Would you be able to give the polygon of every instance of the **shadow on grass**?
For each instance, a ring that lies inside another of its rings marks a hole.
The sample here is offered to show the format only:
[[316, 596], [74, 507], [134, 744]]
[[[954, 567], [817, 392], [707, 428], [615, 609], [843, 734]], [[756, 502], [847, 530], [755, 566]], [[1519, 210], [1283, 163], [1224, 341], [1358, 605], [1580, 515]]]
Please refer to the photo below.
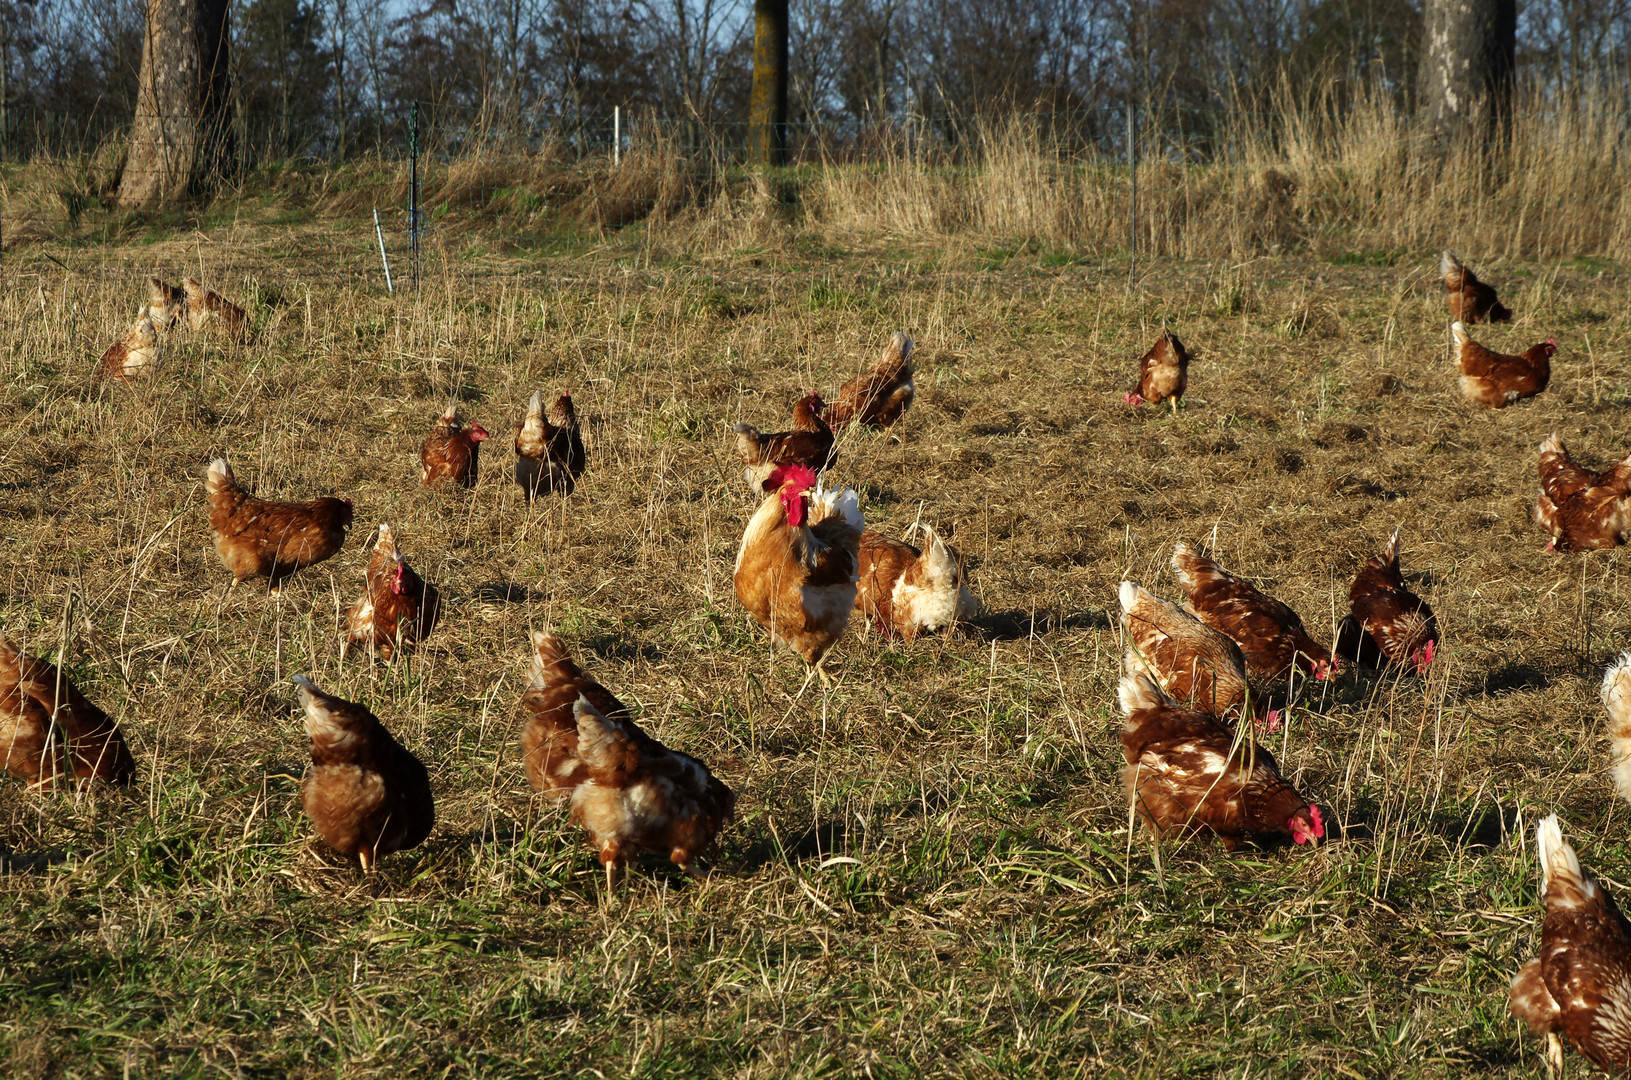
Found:
[[967, 625], [981, 638], [997, 641], [1014, 641], [1047, 634], [1053, 631], [1087, 629], [1106, 630], [1110, 628], [1110, 620], [1104, 611], [1090, 610], [1066, 613], [1043, 611], [1013, 611], [984, 613], [969, 621]]
[[511, 603], [516, 604], [538, 604], [547, 599], [543, 593], [524, 586], [502, 581], [490, 581], [477, 586], [471, 594], [471, 599], [477, 602], [497, 604]]

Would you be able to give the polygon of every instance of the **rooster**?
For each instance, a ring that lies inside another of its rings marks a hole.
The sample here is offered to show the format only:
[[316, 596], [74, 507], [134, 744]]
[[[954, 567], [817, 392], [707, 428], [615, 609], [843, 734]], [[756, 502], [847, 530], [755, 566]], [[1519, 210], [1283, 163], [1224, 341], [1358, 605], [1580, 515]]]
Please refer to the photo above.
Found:
[[1187, 374], [1190, 358], [1181, 341], [1164, 328], [1161, 336], [1140, 361], [1140, 380], [1134, 390], [1124, 396], [1125, 403], [1136, 408], [1145, 404], [1159, 405], [1164, 401], [1169, 402], [1175, 414], [1187, 386]]
[[434, 802], [426, 768], [417, 757], [401, 745], [366, 707], [324, 693], [306, 676], [295, 676], [309, 737], [312, 766], [302, 782], [303, 805], [321, 837], [340, 854], [357, 856], [365, 873], [370, 872], [381, 858], [395, 851], [413, 848], [427, 837], [434, 823]]
[[1549, 339], [1516, 356], [1496, 353], [1471, 339], [1465, 325], [1456, 321], [1451, 328], [1456, 350], [1461, 391], [1467, 399], [1490, 408], [1503, 408], [1519, 400], [1536, 396], [1547, 388], [1551, 373], [1551, 359], [1557, 348], [1556, 341]]
[[587, 462], [574, 406], [569, 392], [563, 392], [545, 413], [540, 392], [535, 392], [530, 399], [526, 413], [515, 440], [516, 459], [515, 478], [530, 502], [539, 494], [555, 490], [570, 495]]
[[1546, 1036], [1546, 1063], [1554, 1076], [1561, 1076], [1564, 1063], [1560, 1034], [1579, 1053], [1607, 1073], [1622, 1074], [1631, 1068], [1631, 927], [1614, 901], [1582, 866], [1574, 849], [1563, 839], [1556, 814], [1542, 820], [1536, 830], [1536, 850], [1541, 864], [1545, 913], [1538, 956], [1524, 964], [1512, 981], [1509, 1000], [1512, 1014], [1525, 1022], [1534, 1034]]
[[572, 706], [577, 729], [576, 754], [589, 777], [571, 792], [571, 818], [588, 831], [605, 870], [608, 891], [615, 886], [616, 872], [632, 849], [667, 854], [675, 865], [694, 877], [701, 877], [694, 865], [695, 857], [734, 816], [735, 795], [697, 759], [665, 747], [625, 718], [613, 718], [603, 713], [585, 696], [579, 696]]
[[435, 586], [427, 583], [407, 563], [398, 549], [393, 531], [388, 524], [380, 524], [376, 544], [365, 572], [365, 593], [347, 613], [347, 646], [377, 647], [382, 657], [388, 660], [399, 646], [408, 646], [424, 640], [434, 627], [440, 613], [440, 594]]
[[630, 710], [608, 690], [583, 672], [569, 657], [562, 639], [552, 634], [534, 633], [532, 637], [534, 653], [521, 706], [527, 718], [520, 738], [524, 769], [531, 785], [536, 791], [565, 796], [588, 778], [588, 772], [578, 756], [578, 722], [573, 707], [580, 697], [586, 698], [600, 715], [614, 721], [630, 720]]
[[[1120, 623], [1129, 645], [1126, 670], [1146, 673], [1179, 703], [1225, 720], [1237, 720], [1252, 713], [1259, 702], [1252, 702], [1244, 658], [1236, 642], [1176, 605], [1158, 597], [1132, 581], [1122, 581], [1119, 588]], [[1268, 710], [1263, 718], [1268, 730], [1277, 730], [1281, 724], [1278, 710]]]
[[772, 638], [795, 650], [824, 682], [829, 681], [821, 665], [827, 652], [843, 636], [857, 593], [860, 536], [866, 527], [855, 491], [847, 489], [810, 492], [816, 480], [813, 470], [801, 464], [779, 465], [765, 483], [772, 492], [749, 521], [735, 564], [734, 585], [739, 601]]
[[844, 383], [824, 418], [833, 431], [840, 431], [852, 423], [884, 428], [895, 423], [909, 410], [915, 397], [914, 368], [911, 356], [915, 343], [903, 333], [895, 332], [875, 366]]
[[1287, 679], [1297, 667], [1319, 679], [1326, 679], [1337, 672], [1338, 662], [1307, 634], [1301, 618], [1286, 605], [1265, 595], [1250, 584], [1227, 573], [1213, 561], [1185, 542], [1176, 543], [1171, 561], [1189, 605], [1201, 621], [1230, 637], [1239, 645], [1249, 670], [1269, 679]]
[[1400, 570], [1399, 549], [1400, 531], [1397, 527], [1381, 555], [1367, 560], [1350, 588], [1350, 613], [1337, 628], [1334, 653], [1370, 668], [1412, 665], [1418, 674], [1425, 676], [1436, 654], [1438, 639], [1436, 620], [1431, 608], [1406, 586]]
[[111, 345], [100, 358], [98, 373], [99, 378], [123, 381], [152, 371], [160, 361], [163, 351], [150, 314], [145, 309], [129, 332], [122, 340]]
[[769, 482], [772, 473], [784, 465], [798, 464], [818, 473], [836, 462], [833, 432], [823, 417], [824, 404], [819, 394], [811, 393], [800, 399], [795, 405], [792, 430], [767, 434], [746, 423], [735, 424], [737, 450], [745, 467], [744, 477], [755, 492], [776, 490]]
[[894, 540], [872, 530], [863, 531], [859, 545], [859, 576], [855, 607], [887, 636], [895, 633], [910, 644], [920, 632], [932, 632], [969, 619], [978, 612], [979, 602], [966, 587], [962, 554], [944, 543], [931, 528], [919, 525], [928, 541], [922, 550], [902, 541]]
[[1631, 456], [1602, 472], [1594, 472], [1575, 463], [1555, 433], [1540, 444], [1539, 472], [1542, 488], [1537, 499], [1535, 518], [1551, 537], [1546, 546], [1548, 551], [1577, 551], [1612, 548], [1624, 542], [1631, 529]]
[[1611, 776], [1615, 790], [1620, 797], [1631, 803], [1631, 652], [1623, 654], [1606, 670], [1600, 691], [1601, 699], [1608, 715], [1607, 733], [1611, 748]]
[[173, 286], [156, 277], [149, 277], [149, 301], [147, 311], [149, 316], [157, 329], [167, 331], [176, 328], [186, 314], [187, 297], [184, 289]]
[[182, 283], [186, 299], [186, 315], [189, 327], [194, 332], [201, 331], [212, 322], [220, 325], [231, 335], [242, 338], [247, 335], [248, 325], [247, 316], [241, 308], [206, 287], [197, 279], [189, 277]]
[[87, 700], [57, 667], [25, 652], [10, 640], [0, 636], [0, 743], [6, 770], [37, 790], [68, 780], [81, 787], [96, 782], [128, 786], [135, 777], [135, 762], [117, 726], [103, 711]]
[[274, 593], [298, 570], [330, 558], [340, 550], [353, 519], [352, 500], [326, 497], [303, 503], [270, 502], [253, 497], [237, 484], [227, 461], [216, 458], [209, 467], [205, 484], [210, 504], [210, 525], [216, 551], [233, 576], [234, 587], [245, 579], [262, 576], [268, 577]]
[[1124, 755], [1123, 781], [1130, 802], [1149, 829], [1159, 837], [1211, 832], [1231, 851], [1250, 833], [1289, 835], [1298, 845], [1325, 838], [1322, 814], [1283, 779], [1271, 754], [1248, 739], [1239, 740], [1228, 727], [1210, 714], [1177, 706], [1146, 673], [1136, 672], [1121, 678], [1118, 702], [1126, 719], [1121, 733]]
[[426, 487], [443, 478], [449, 478], [460, 487], [474, 488], [477, 478], [480, 443], [490, 436], [481, 425], [473, 423], [466, 427], [454, 404], [450, 403], [422, 444], [420, 483]]
[[1466, 268], [1451, 251], [1442, 252], [1439, 269], [1447, 294], [1447, 305], [1452, 319], [1472, 324], [1482, 321], [1492, 322], [1511, 322], [1512, 312], [1499, 302], [1493, 289], [1479, 280], [1471, 270]]

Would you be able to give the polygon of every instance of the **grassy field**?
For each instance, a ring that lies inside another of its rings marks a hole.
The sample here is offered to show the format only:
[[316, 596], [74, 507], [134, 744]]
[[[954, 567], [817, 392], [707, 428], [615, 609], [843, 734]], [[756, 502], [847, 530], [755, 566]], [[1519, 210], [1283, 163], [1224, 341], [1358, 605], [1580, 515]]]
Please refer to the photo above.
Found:
[[[42, 798], [0, 781], [0, 1067], [10, 1076], [1514, 1076], [1540, 1073], [1538, 1047], [1506, 1013], [1506, 983], [1536, 941], [1538, 872], [1526, 832], [1551, 811], [1607, 887], [1631, 897], [1631, 843], [1608, 781], [1596, 681], [1631, 629], [1620, 555], [1550, 556], [1530, 519], [1537, 441], [1553, 430], [1592, 463], [1623, 455], [1631, 375], [1625, 265], [1508, 263], [1461, 251], [1519, 314], [1482, 337], [1497, 348], [1559, 340], [1552, 389], [1498, 415], [1462, 402], [1451, 371], [1435, 251], [1145, 266], [1131, 295], [1124, 264], [1076, 263], [1051, 251], [757, 243], [690, 253], [637, 237], [524, 253], [468, 235], [435, 254], [419, 295], [384, 296], [367, 228], [241, 225], [112, 247], [22, 248], [0, 270], [0, 505], [4, 631], [66, 669], [123, 726], [142, 768], [132, 791]], [[1176, 538], [1193, 538], [1294, 606], [1328, 642], [1355, 569], [1402, 523], [1406, 574], [1438, 612], [1446, 646], [1427, 681], [1343, 673], [1271, 742], [1289, 776], [1342, 825], [1319, 849], [1153, 845], [1132, 834], [1118, 774], [1116, 583], [1128, 576], [1175, 597], [1166, 559]], [[777, 424], [803, 389], [836, 386], [899, 329], [918, 339], [918, 403], [900, 428], [847, 439], [834, 478], [859, 490], [869, 523], [895, 536], [921, 516], [966, 551], [987, 614], [962, 632], [905, 646], [854, 630], [828, 661], [837, 686], [798, 697], [803, 665], [773, 654], [731, 592], [735, 548], [752, 506], [727, 435], [729, 423]], [[531, 629], [553, 627], [658, 738], [703, 758], [739, 794], [738, 819], [708, 856], [705, 884], [645, 859], [610, 898], [580, 831], [525, 785], [516, 722]], [[429, 766], [439, 805], [433, 836], [368, 881], [313, 837], [297, 795], [306, 746], [289, 674], [365, 701]], [[264, 496], [355, 498], [358, 524], [341, 556], [299, 575], [281, 600], [229, 581], [210, 547], [201, 478], [221, 454]], [[420, 652], [392, 667], [338, 656], [338, 615], [359, 593], [370, 527], [389, 520], [411, 562], [451, 597], [444, 623]], [[129, 325], [148, 273], [200, 277], [250, 309], [255, 343], [180, 338], [156, 380], [124, 388], [93, 383], [95, 357]], [[590, 470], [573, 498], [527, 507], [509, 476], [509, 437], [532, 390], [569, 387], [587, 419]], [[418, 443], [450, 394], [495, 434], [473, 493], [426, 492], [416, 482]], [[1135, 362], [1166, 321], [1198, 354], [1180, 415], [1126, 409]]]

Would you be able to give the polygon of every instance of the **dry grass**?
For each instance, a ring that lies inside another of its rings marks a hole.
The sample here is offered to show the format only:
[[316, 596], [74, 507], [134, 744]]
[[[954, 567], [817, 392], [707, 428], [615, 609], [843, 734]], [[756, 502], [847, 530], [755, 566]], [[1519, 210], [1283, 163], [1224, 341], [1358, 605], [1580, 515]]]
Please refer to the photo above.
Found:
[[[553, 260], [438, 251], [420, 296], [386, 299], [369, 276], [371, 235], [243, 225], [143, 246], [84, 247], [8, 270], [1, 296], [0, 502], [10, 551], [0, 578], [4, 631], [52, 656], [124, 726], [143, 768], [132, 793], [38, 799], [0, 782], [0, 1059], [13, 1075], [734, 1075], [1517, 1075], [1539, 1072], [1536, 1050], [1505, 1012], [1505, 981], [1534, 946], [1537, 868], [1512, 829], [1552, 810], [1609, 887], [1631, 896], [1622, 816], [1611, 795], [1594, 682], [1631, 627], [1620, 556], [1549, 557], [1527, 519], [1537, 441], [1555, 429], [1592, 461], [1623, 453], [1629, 358], [1624, 267], [1510, 263], [1456, 241], [1519, 314], [1492, 345], [1558, 338], [1554, 386], [1536, 401], [1493, 415], [1456, 398], [1430, 249], [1386, 268], [1286, 260], [1158, 266], [1137, 295], [1020, 245], [985, 253], [787, 248], [665, 250], [651, 240]], [[1170, 597], [1170, 542], [1197, 537], [1299, 609], [1328, 641], [1354, 568], [1400, 523], [1409, 574], [1438, 610], [1447, 646], [1427, 683], [1343, 675], [1273, 743], [1289, 775], [1333, 810], [1347, 836], [1316, 850], [1151, 846], [1129, 833], [1117, 768], [1115, 584], [1129, 574]], [[896, 535], [921, 513], [969, 553], [988, 614], [975, 628], [911, 647], [858, 634], [835, 650], [836, 690], [797, 698], [801, 666], [773, 656], [731, 595], [733, 550], [751, 508], [725, 433], [731, 421], [773, 422], [807, 386], [834, 386], [900, 327], [919, 339], [919, 403], [901, 428], [846, 444], [837, 478], [860, 489], [868, 520]], [[609, 902], [588, 849], [559, 809], [528, 797], [514, 726], [530, 628], [552, 626], [661, 739], [705, 758], [741, 797], [703, 886], [647, 860]], [[337, 615], [361, 588], [363, 545], [301, 575], [281, 602], [227, 581], [208, 544], [201, 474], [221, 453], [265, 495], [349, 494], [359, 528], [390, 520], [412, 562], [452, 598], [443, 626], [411, 661], [391, 667], [338, 659]], [[311, 839], [296, 793], [304, 748], [289, 673], [364, 699], [429, 765], [439, 801], [436, 832], [370, 884]], [[419, 439], [449, 395], [500, 434], [536, 387], [570, 386], [589, 418], [590, 470], [575, 497], [528, 510], [508, 476], [508, 440], [495, 437], [473, 493], [425, 493], [415, 483]], [[252, 311], [255, 345], [180, 339], [161, 378], [126, 389], [91, 385], [95, 356], [127, 323], [149, 270], [195, 273]], [[1175, 420], [1122, 407], [1135, 360], [1165, 320], [1195, 349], [1190, 401]]]
[[[1438, 134], [1401, 113], [1386, 94], [1338, 100], [1336, 92], [1287, 88], [1270, 111], [1229, 113], [1203, 147], [1172, 122], [1150, 126], [1142, 138], [1136, 227], [1131, 219], [1133, 177], [1122, 156], [1076, 145], [1045, 120], [1024, 115], [973, 124], [954, 147], [929, 131], [903, 130], [846, 151], [846, 158], [782, 171], [772, 182], [734, 167], [736, 127], [684, 150], [685, 124], [631, 149], [618, 166], [571, 143], [546, 142], [533, 154], [477, 139], [423, 164], [421, 202], [428, 226], [443, 233], [528, 244], [586, 230], [600, 238], [641, 223], [649, 241], [704, 250], [764, 243], [767, 232], [794, 233], [813, 243], [871, 244], [875, 238], [966, 248], [1022, 242], [1074, 258], [1124, 258], [1133, 238], [1141, 255], [1203, 262], [1302, 252], [1326, 260], [1341, 254], [1391, 266], [1406, 252], [1439, 246], [1448, 238], [1488, 259], [1555, 260], [1586, 256], [1631, 262], [1631, 175], [1620, 165], [1631, 149], [1623, 87], [1604, 84], [1566, 95], [1535, 91], [1520, 94], [1511, 123], [1497, 139], [1475, 130]], [[368, 229], [372, 209], [380, 209], [395, 246], [409, 198], [409, 163], [396, 159], [266, 165], [222, 191], [210, 207], [154, 217], [110, 209], [123, 154], [112, 138], [97, 153], [69, 161], [45, 159], [0, 170], [7, 240], [13, 245], [161, 239], [179, 226], [242, 223], [282, 226], [323, 219]]]

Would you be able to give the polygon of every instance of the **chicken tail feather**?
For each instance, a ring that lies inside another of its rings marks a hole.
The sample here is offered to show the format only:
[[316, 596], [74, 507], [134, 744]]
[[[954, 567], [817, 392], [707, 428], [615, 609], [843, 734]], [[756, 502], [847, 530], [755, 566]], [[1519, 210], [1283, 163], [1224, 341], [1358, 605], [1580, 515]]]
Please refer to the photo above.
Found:
[[1611, 742], [1612, 776], [1616, 791], [1621, 797], [1631, 801], [1631, 652], [1622, 654], [1606, 671], [1601, 688], [1601, 698], [1609, 717], [1607, 732]]

